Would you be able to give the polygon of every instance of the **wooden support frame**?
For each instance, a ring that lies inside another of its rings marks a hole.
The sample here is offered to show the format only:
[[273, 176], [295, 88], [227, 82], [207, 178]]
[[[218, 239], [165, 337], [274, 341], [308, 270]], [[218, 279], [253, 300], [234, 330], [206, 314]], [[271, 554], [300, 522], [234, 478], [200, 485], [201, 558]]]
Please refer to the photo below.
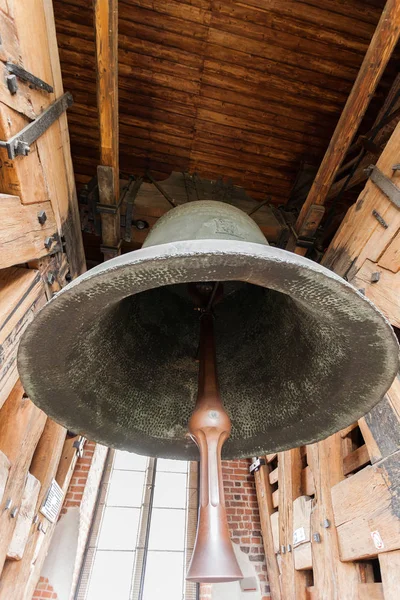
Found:
[[279, 453], [278, 467], [279, 471], [279, 541], [281, 549], [281, 592], [283, 600], [306, 600], [306, 574], [301, 571], [297, 571], [294, 567], [293, 544], [293, 501], [297, 498], [302, 495], [301, 482], [301, 478], [302, 464], [300, 447]]
[[118, 0], [93, 0], [96, 47], [97, 85], [97, 97], [100, 131], [100, 164], [98, 170], [99, 193], [102, 227], [102, 249], [105, 259], [111, 258], [119, 254], [121, 241], [120, 228], [119, 189], [119, 139], [118, 94]]
[[35, 587], [36, 581], [32, 574], [32, 566], [36, 566], [34, 572], [38, 573], [38, 569], [34, 562], [34, 558], [44, 541], [44, 536], [51, 538], [50, 533], [54, 527], [39, 511], [44, 501], [52, 480], [56, 475], [62, 455], [66, 433], [64, 428], [48, 418], [34, 453], [30, 469], [31, 474], [40, 482], [40, 491], [35, 506], [35, 513], [38, 521], [31, 525], [29, 538], [23, 555], [18, 562], [6, 562], [1, 577], [0, 600], [6, 600], [11, 593], [15, 600], [25, 600], [27, 588]]
[[[330, 188], [360, 124], [375, 90], [399, 38], [400, 0], [387, 0], [379, 22], [355, 82], [309, 193], [297, 219], [295, 227], [298, 236], [310, 236], [314, 234], [322, 220], [323, 214], [321, 207], [325, 204]], [[307, 249], [296, 246], [296, 242], [293, 238], [287, 249], [294, 249], [297, 254], [305, 255]]]
[[271, 523], [271, 516], [274, 512], [274, 508], [272, 498], [272, 489], [269, 477], [269, 473], [267, 465], [262, 465], [259, 470], [255, 473], [255, 482], [260, 515], [261, 527], [267, 565], [268, 579], [270, 587], [272, 600], [282, 600], [280, 585], [280, 579], [279, 568], [274, 547], [274, 542]]
[[[14, 510], [20, 508], [26, 476], [36, 447], [44, 428], [46, 420], [45, 414], [39, 409], [25, 396], [21, 383], [18, 381], [9, 397], [3, 406], [0, 413], [0, 449], [7, 457], [11, 464], [9, 475], [3, 498], [3, 504], [0, 519], [0, 572], [2, 571], [8, 549], [17, 519], [10, 517]], [[9, 509], [4, 508], [10, 503]]]
[[335, 527], [331, 496], [331, 488], [335, 483], [344, 480], [341, 437], [339, 433], [323, 441], [307, 446], [307, 453], [310, 467], [313, 474], [315, 486], [315, 503], [311, 518], [311, 528], [313, 563], [314, 579], [314, 588], [319, 594], [323, 590], [325, 598], [331, 600], [353, 600], [357, 598], [358, 574], [356, 566], [352, 564], [344, 564], [340, 562], [337, 536]]

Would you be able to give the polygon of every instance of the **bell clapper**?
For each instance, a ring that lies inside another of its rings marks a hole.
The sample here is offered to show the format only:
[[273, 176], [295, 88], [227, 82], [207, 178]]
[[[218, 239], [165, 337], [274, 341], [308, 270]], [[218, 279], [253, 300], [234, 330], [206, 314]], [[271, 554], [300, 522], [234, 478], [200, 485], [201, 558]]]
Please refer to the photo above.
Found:
[[[235, 581], [243, 578], [232, 547], [226, 515], [221, 466], [221, 449], [231, 432], [231, 421], [222, 404], [218, 384], [212, 308], [220, 284], [215, 283], [210, 296], [199, 304], [206, 308], [201, 308], [200, 329], [199, 362], [198, 393], [196, 406], [188, 425], [190, 437], [194, 440], [200, 450], [200, 507], [198, 527], [194, 550], [187, 576], [188, 580], [206, 583]], [[193, 295], [197, 301], [204, 300], [203, 292], [207, 288], [199, 286], [194, 287]]]

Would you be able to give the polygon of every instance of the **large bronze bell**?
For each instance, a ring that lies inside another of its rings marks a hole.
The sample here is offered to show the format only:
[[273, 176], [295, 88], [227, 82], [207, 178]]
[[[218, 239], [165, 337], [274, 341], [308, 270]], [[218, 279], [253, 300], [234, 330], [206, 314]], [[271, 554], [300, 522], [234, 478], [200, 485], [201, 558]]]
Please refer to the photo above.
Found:
[[56, 421], [77, 432], [106, 445], [151, 456], [190, 460], [201, 458], [200, 518], [196, 545], [188, 577], [197, 581], [228, 581], [242, 577], [233, 554], [226, 521], [220, 468], [221, 450], [223, 458], [251, 457], [317, 441], [357, 420], [380, 401], [394, 379], [398, 366], [398, 345], [389, 323], [365, 297], [341, 278], [321, 266], [295, 254], [271, 247], [251, 218], [233, 206], [213, 201], [199, 201], [176, 207], [159, 220], [148, 236], [143, 248], [101, 264], [69, 284], [43, 308], [25, 332], [19, 349], [18, 366], [23, 383], [30, 398]]

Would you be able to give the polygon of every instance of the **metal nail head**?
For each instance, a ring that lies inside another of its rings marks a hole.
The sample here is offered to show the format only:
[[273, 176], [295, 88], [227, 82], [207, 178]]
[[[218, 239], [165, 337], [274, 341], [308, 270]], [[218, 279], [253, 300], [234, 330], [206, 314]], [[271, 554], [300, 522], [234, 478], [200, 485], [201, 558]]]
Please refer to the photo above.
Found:
[[38, 213], [38, 220], [41, 225], [43, 225], [45, 223], [47, 219], [47, 215], [45, 211], [43, 210]]

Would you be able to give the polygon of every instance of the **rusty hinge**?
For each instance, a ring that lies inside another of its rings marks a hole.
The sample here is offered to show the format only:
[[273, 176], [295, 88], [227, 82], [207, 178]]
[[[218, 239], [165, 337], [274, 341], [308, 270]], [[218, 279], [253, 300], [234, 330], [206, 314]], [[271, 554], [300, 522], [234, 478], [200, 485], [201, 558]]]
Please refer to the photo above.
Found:
[[378, 167], [374, 165], [370, 165], [365, 171], [370, 179], [389, 199], [396, 207], [400, 208], [400, 189], [394, 184], [392, 180], [387, 177], [384, 173], [382, 173]]
[[31, 144], [37, 140], [73, 103], [73, 99], [71, 94], [67, 92], [57, 100], [35, 119], [19, 132], [6, 141], [0, 141], [0, 147], [7, 148], [8, 158], [13, 159], [17, 156], [25, 156], [29, 154]]
[[10, 74], [7, 78], [7, 85], [10, 92], [13, 96], [18, 90], [17, 78], [23, 81], [28, 84], [31, 89], [39, 89], [52, 94], [54, 90], [53, 87], [38, 77], [27, 71], [20, 66], [16, 64], [10, 62], [6, 62], [5, 66], [7, 70]]

